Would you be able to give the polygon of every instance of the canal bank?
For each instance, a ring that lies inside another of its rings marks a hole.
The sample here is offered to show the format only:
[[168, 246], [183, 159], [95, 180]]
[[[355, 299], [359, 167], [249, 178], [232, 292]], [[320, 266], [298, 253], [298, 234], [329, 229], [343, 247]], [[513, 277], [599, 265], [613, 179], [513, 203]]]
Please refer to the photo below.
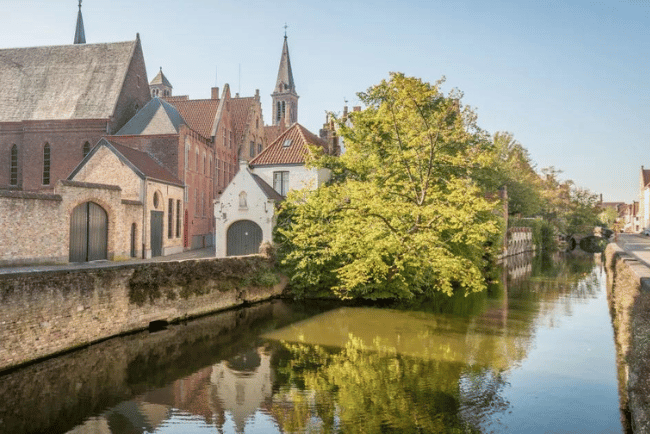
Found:
[[180, 321], [239, 306], [270, 299], [281, 294], [288, 280], [274, 273], [270, 259], [255, 255], [246, 257], [218, 259], [208, 258], [162, 262], [134, 263], [91, 268], [61, 267], [48, 270], [7, 272], [0, 274], [0, 334], [2, 341], [0, 348], [0, 372], [11, 368], [78, 348], [116, 336]]
[[618, 365], [621, 401], [622, 408], [627, 407], [632, 430], [636, 433], [650, 433], [650, 267], [645, 260], [646, 253], [644, 240], [634, 235], [627, 235], [618, 240], [620, 245], [610, 243], [605, 251], [608, 281], [608, 298], [615, 336]]

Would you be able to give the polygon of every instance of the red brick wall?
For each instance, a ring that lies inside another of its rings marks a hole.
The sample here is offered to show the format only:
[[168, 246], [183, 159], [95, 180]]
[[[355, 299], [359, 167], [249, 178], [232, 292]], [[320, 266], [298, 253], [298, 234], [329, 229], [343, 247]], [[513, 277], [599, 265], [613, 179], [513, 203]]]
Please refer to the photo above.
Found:
[[[52, 190], [57, 180], [66, 179], [72, 171], [83, 159], [83, 147], [86, 140], [93, 147], [105, 133], [106, 125], [106, 120], [59, 120], [55, 121], [25, 121], [21, 123], [23, 130], [22, 134], [0, 135], [0, 148], [3, 152], [0, 161], [0, 186], [9, 186], [10, 166], [8, 161], [10, 148], [13, 143], [17, 144], [19, 148], [18, 165], [19, 169], [19, 177], [22, 181], [22, 189], [27, 190]], [[49, 185], [42, 185], [43, 169], [43, 150], [46, 143], [50, 145], [51, 152], [50, 177]]]

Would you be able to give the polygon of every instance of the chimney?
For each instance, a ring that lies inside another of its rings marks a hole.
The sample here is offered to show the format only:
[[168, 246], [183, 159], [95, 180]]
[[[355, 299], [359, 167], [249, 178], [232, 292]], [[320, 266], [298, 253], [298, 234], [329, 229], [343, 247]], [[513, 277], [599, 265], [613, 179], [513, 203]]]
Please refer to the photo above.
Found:
[[354, 112], [360, 112], [361, 110], [361, 106], [354, 106], [353, 109]]
[[212, 87], [211, 90], [211, 99], [219, 99], [219, 87]]
[[235, 96], [235, 98], [239, 98], [239, 93], [236, 93]]
[[343, 118], [346, 118], [348, 114], [348, 106], [346, 106], [348, 105], [344, 106], [343, 111]]

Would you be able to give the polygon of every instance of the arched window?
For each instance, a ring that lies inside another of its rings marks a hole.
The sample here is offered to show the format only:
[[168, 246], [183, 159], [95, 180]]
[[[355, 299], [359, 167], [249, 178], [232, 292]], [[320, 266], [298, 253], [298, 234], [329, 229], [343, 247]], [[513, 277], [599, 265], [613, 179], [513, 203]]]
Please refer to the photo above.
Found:
[[197, 173], [200, 171], [199, 167], [199, 151], [197, 147], [195, 150], [195, 169]]
[[85, 158], [89, 153], [91, 149], [90, 144], [88, 141], [86, 141], [83, 146], [83, 157]]
[[43, 149], [43, 168], [42, 185], [50, 185], [51, 156], [51, 150], [50, 146], [47, 142]]
[[11, 148], [10, 163], [10, 185], [14, 186], [18, 184], [18, 150], [17, 145], [14, 144]]

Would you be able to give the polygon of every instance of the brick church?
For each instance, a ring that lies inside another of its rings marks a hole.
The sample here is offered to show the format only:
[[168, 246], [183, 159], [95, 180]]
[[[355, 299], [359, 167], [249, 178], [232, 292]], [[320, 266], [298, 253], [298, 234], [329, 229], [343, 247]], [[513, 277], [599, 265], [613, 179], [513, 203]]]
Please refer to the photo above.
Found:
[[52, 191], [57, 181], [66, 178], [103, 136], [117, 132], [134, 114], [151, 99], [139, 34], [133, 41], [110, 43], [86, 44], [80, 6], [74, 43], [70, 45], [6, 49], [0, 50], [0, 81], [2, 88], [0, 95], [0, 188], [30, 191]]

